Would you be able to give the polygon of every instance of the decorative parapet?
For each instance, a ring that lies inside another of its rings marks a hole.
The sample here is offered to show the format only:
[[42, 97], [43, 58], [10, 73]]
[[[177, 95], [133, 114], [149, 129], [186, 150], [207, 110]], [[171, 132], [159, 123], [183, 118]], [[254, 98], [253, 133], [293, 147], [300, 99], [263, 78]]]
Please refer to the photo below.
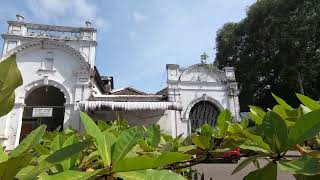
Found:
[[9, 27], [9, 29], [7, 33], [2, 35], [5, 36], [13, 36], [11, 35], [33, 38], [42, 38], [58, 40], [73, 40], [92, 41], [96, 42], [96, 29], [91, 27], [72, 27], [64, 26], [50, 25], [40, 24], [28, 23], [21, 21], [8, 21]]

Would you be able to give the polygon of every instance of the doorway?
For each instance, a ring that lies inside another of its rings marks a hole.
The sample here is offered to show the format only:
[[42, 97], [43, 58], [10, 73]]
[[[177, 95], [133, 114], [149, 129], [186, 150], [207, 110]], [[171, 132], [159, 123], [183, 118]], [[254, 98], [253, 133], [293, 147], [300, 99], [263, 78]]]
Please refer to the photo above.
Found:
[[64, 94], [57, 88], [53, 86], [42, 86], [33, 90], [26, 96], [25, 101], [26, 106], [24, 108], [22, 122], [20, 137], [20, 142], [24, 138], [33, 130], [43, 124], [47, 125], [47, 131], [53, 131], [58, 129], [61, 130], [63, 129], [64, 115], [65, 108], [64, 105], [66, 101]]

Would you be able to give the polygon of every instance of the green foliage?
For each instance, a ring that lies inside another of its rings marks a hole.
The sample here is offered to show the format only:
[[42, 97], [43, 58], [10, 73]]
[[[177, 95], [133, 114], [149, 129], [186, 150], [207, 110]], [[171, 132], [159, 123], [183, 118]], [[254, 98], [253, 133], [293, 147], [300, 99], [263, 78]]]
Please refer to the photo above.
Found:
[[165, 170], [155, 170], [149, 169], [147, 170], [136, 171], [126, 172], [120, 172], [115, 174], [116, 177], [119, 177], [125, 180], [149, 180], [156, 179], [177, 180], [182, 180], [186, 179], [182, 177], [182, 176], [172, 172], [173, 171]]
[[101, 171], [85, 172], [73, 170], [68, 170], [57, 174], [51, 175], [43, 174], [39, 175], [39, 179], [44, 180], [54, 180], [59, 179], [64, 180], [85, 180], [90, 178], [99, 173]]
[[117, 141], [112, 148], [112, 163], [115, 164], [119, 161], [123, 159], [136, 144], [142, 139], [143, 135], [143, 129], [138, 127], [133, 127], [135, 128], [132, 128], [122, 132], [119, 137]]
[[[317, 109], [317, 102], [307, 97], [297, 94], [297, 96], [304, 105], [294, 109], [283, 100], [274, 95], [279, 104], [266, 112], [257, 106], [250, 106], [252, 116], [259, 119], [254, 127], [248, 127], [248, 119], [240, 123], [233, 122], [230, 110], [225, 110], [219, 115], [216, 129], [212, 129], [208, 124], [202, 125], [199, 131], [186, 137], [179, 136], [174, 138], [168, 135], [162, 134], [159, 125], [129, 127], [127, 122], [121, 120], [109, 123], [98, 120], [98, 124], [85, 113], [81, 112], [80, 116], [86, 132], [80, 133], [71, 129], [66, 129], [62, 131], [45, 132], [45, 125], [39, 127], [30, 133], [15, 150], [8, 154], [0, 147], [0, 177], [7, 179], [112, 179], [122, 178], [126, 180], [135, 179], [185, 179], [179, 173], [187, 171], [186, 175], [192, 173], [186, 168], [210, 159], [223, 157], [224, 153], [239, 147], [243, 150], [254, 152], [255, 155], [244, 160], [234, 170], [232, 174], [239, 172], [252, 162], [257, 168], [243, 178], [248, 180], [263, 179], [276, 179], [278, 170], [291, 173], [298, 179], [308, 179], [317, 177], [320, 172], [319, 151], [305, 152], [302, 158], [292, 160], [286, 157], [286, 152], [298, 146], [298, 144], [319, 134], [320, 128], [318, 117], [320, 117], [320, 109]], [[270, 161], [266, 166], [260, 168], [259, 159]]]
[[251, 172], [246, 176], [242, 179], [247, 180], [277, 180], [277, 164], [274, 163], [274, 162], [270, 162], [264, 167]]
[[302, 103], [304, 105], [311, 110], [315, 110], [320, 109], [320, 105], [319, 103], [304, 95], [300, 94], [296, 94], [297, 97]]
[[46, 126], [47, 125], [42, 125], [33, 131], [24, 139], [23, 140], [19, 145], [19, 146], [14, 149], [10, 154], [9, 158], [17, 157], [20, 155], [30, 151], [33, 147], [39, 143], [41, 139], [45, 132]]
[[85, 128], [87, 134], [94, 138], [95, 144], [101, 157], [105, 167], [106, 167], [110, 166], [111, 162], [111, 147], [113, 144], [115, 140], [115, 139], [111, 134], [111, 133], [106, 134], [106, 133], [103, 134], [93, 120], [86, 114], [82, 112], [80, 112], [80, 116]]
[[146, 140], [147, 144], [148, 144], [153, 147], [159, 146], [158, 145], [160, 142], [160, 126], [158, 125], [152, 125], [148, 127], [147, 126], [146, 133]]
[[23, 83], [22, 77], [16, 63], [16, 54], [12, 55], [6, 59], [0, 62], [0, 117], [5, 115], [10, 112], [13, 107], [15, 100], [15, 95], [14, 90], [18, 87]]
[[265, 108], [274, 106], [275, 102], [271, 96], [271, 92], [274, 92], [285, 99], [290, 104], [295, 106], [299, 104], [293, 92], [301, 92], [315, 99], [319, 99], [320, 81], [319, 77], [320, 73], [319, 69], [320, 65], [319, 59], [320, 55], [319, 51], [320, 39], [319, 32], [320, 4], [318, 0], [259, 0], [252, 4], [247, 10], [247, 15], [244, 19], [237, 23], [226, 23], [217, 33], [216, 44], [217, 50], [215, 63], [221, 68], [228, 66], [235, 67], [237, 80], [242, 88], [240, 96], [241, 109], [247, 110], [247, 105], [254, 104]]
[[304, 157], [297, 159], [289, 161], [280, 161], [279, 164], [279, 169], [290, 172], [296, 174], [310, 175], [319, 174], [320, 170], [320, 164], [317, 159], [313, 158], [309, 156], [304, 156]]
[[262, 125], [263, 127], [263, 133], [265, 137], [264, 141], [267, 142], [273, 152], [278, 153], [282, 152], [285, 150], [288, 138], [288, 130], [286, 125], [283, 119], [277, 113], [270, 111], [264, 116], [264, 117]]
[[[248, 174], [244, 179], [276, 179], [277, 173], [277, 169], [293, 173], [297, 179], [310, 179], [316, 177], [317, 174], [320, 174], [320, 161], [317, 159], [319, 152], [315, 151], [309, 153], [304, 150], [298, 145], [304, 141], [314, 137], [320, 133], [320, 123], [319, 119], [320, 115], [319, 104], [310, 98], [299, 94], [296, 95], [303, 104], [299, 107], [294, 109], [282, 99], [273, 94], [273, 96], [280, 105], [277, 105], [266, 113], [259, 108], [250, 106], [251, 111], [255, 117], [259, 117], [259, 121], [256, 121], [258, 125], [254, 127], [255, 131], [252, 131], [256, 134], [252, 134], [244, 129], [238, 128], [238, 131], [232, 131], [235, 132], [240, 132], [253, 142], [256, 144], [256, 145], [247, 147], [247, 141], [239, 147], [245, 147], [257, 152], [259, 155], [251, 157], [240, 163], [233, 173], [238, 172], [252, 162], [253, 163], [259, 159], [272, 159], [269, 164]], [[287, 159], [285, 155], [287, 151], [291, 150], [294, 147], [299, 147], [298, 149], [304, 156], [298, 159]], [[301, 106], [308, 108], [307, 112], [302, 110]], [[260, 151], [263, 149], [268, 151]], [[257, 147], [262, 148], [259, 150]], [[271, 148], [268, 150], [267, 147]]]
[[309, 139], [319, 134], [320, 124], [319, 118], [320, 116], [320, 110], [317, 110], [310, 112], [301, 116], [291, 128], [290, 132], [289, 133], [289, 146], [294, 144], [298, 144], [307, 139]]
[[218, 138], [222, 138], [226, 135], [228, 128], [228, 122], [232, 121], [231, 120], [231, 114], [229, 110], [226, 110], [222, 112], [221, 113], [218, 118], [217, 123], [217, 128], [219, 132]]
[[9, 156], [5, 153], [4, 149], [0, 144], [0, 163], [1, 163], [8, 160]]

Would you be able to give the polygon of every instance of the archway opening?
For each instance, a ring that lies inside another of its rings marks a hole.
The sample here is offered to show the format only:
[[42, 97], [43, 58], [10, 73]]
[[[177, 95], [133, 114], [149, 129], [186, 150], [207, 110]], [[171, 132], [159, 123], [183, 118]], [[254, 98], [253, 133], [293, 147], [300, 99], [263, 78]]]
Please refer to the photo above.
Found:
[[26, 96], [25, 101], [26, 106], [24, 108], [20, 137], [20, 141], [29, 134], [33, 130], [43, 124], [47, 125], [47, 131], [53, 131], [58, 129], [61, 130], [63, 129], [64, 115], [65, 110], [64, 105], [66, 101], [65, 96], [59, 89], [53, 86], [43, 86], [35, 89]]
[[208, 101], [200, 101], [193, 106], [190, 111], [189, 117], [191, 124], [191, 128], [192, 132], [196, 131], [198, 129], [204, 124], [209, 124], [214, 129], [218, 116], [220, 113], [219, 109], [212, 103]]

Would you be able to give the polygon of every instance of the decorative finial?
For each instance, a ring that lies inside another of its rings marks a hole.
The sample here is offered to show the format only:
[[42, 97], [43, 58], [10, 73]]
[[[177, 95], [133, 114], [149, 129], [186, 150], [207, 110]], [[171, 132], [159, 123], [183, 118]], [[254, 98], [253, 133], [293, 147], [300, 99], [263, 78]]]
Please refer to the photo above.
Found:
[[205, 53], [204, 53], [200, 56], [201, 58], [201, 63], [206, 64], [207, 63], [207, 59], [209, 56]]
[[24, 17], [22, 15], [18, 14], [16, 16], [18, 22], [19, 20], [21, 23], [24, 19]]
[[91, 23], [88, 19], [86, 22], [85, 20], [86, 27], [91, 27]]

